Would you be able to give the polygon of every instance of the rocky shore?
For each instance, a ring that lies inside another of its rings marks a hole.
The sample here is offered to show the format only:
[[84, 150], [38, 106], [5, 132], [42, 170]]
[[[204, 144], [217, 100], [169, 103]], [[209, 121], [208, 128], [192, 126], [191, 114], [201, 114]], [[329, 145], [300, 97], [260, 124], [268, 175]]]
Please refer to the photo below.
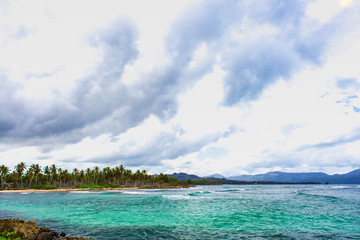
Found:
[[11, 238], [4, 238], [7, 239], [16, 239], [21, 238], [19, 239], [34, 240], [51, 240], [55, 239], [70, 240], [89, 240], [89, 238], [77, 237], [70, 237], [66, 236], [66, 233], [62, 232], [63, 233], [58, 233], [50, 229], [45, 227], [41, 227], [37, 226], [36, 222], [30, 221], [26, 222], [25, 220], [15, 219], [0, 219], [0, 234], [4, 235], [9, 233], [13, 233]]

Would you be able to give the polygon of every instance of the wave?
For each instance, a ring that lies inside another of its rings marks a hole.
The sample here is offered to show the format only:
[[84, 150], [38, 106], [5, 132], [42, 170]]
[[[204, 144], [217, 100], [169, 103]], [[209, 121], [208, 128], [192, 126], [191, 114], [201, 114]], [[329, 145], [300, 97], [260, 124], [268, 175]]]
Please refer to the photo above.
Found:
[[199, 191], [197, 192], [189, 193], [188, 195], [192, 196], [196, 196], [204, 194], [209, 194], [213, 192], [209, 191]]
[[68, 193], [77, 194], [85, 194], [94, 193], [96, 192], [86, 191], [71, 191]]
[[149, 194], [147, 192], [141, 191], [119, 191], [124, 194], [129, 194], [138, 195]]
[[227, 190], [219, 190], [215, 192], [238, 192], [246, 190], [244, 189], [229, 189]]
[[350, 186], [332, 186], [329, 188], [336, 189], [348, 189], [353, 187]]
[[315, 194], [300, 192], [298, 192], [297, 195], [300, 196], [304, 196], [316, 198], [323, 198], [331, 200], [337, 200], [341, 198], [333, 196], [319, 194]]
[[192, 197], [189, 195], [162, 195], [163, 198], [173, 200], [180, 200], [189, 199]]

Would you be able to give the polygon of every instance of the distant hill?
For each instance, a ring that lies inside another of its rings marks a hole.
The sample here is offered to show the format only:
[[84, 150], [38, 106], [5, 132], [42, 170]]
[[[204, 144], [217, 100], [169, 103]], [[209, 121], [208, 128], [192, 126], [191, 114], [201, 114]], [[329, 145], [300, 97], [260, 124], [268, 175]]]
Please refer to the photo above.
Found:
[[222, 178], [226, 179], [226, 177], [220, 174], [213, 174], [205, 177], [206, 178], [213, 178], [224, 179]]
[[199, 180], [203, 179], [214, 180], [220, 180], [224, 183], [231, 184], [243, 184], [247, 182], [262, 182], [285, 183], [299, 183], [314, 182], [319, 183], [342, 184], [360, 184], [360, 169], [358, 169], [345, 174], [339, 174], [329, 175], [325, 173], [320, 172], [298, 173], [289, 173], [277, 171], [264, 174], [248, 175], [244, 175], [234, 176], [226, 178], [220, 174], [214, 174], [209, 176], [203, 177], [191, 174], [183, 173], [175, 173], [168, 175], [176, 178], [179, 180]]
[[[215, 181], [219, 182], [223, 184], [291, 184], [290, 182], [272, 181], [244, 181], [232, 180], [224, 178], [224, 176], [217, 174], [214, 176], [219, 176], [223, 178], [217, 178], [210, 176], [204, 177], [200, 177], [196, 175], [184, 173], [174, 173], [172, 174], [168, 174], [168, 176], [174, 177], [178, 179], [179, 181], [194, 180], [200, 180]], [[301, 183], [308, 184], [319, 184], [316, 182], [303, 182]]]
[[196, 175], [189, 174], [185, 173], [174, 173], [172, 174], [167, 175], [173, 177], [174, 177], [178, 179], [179, 181], [184, 180], [199, 180], [203, 179], [203, 178]]
[[344, 174], [339, 174], [329, 175], [325, 173], [320, 172], [300, 173], [296, 173], [274, 172], [270, 172], [265, 174], [249, 175], [245, 175], [233, 176], [226, 179], [241, 181], [263, 181], [286, 182], [314, 182], [325, 183], [327, 182], [333, 184], [360, 184], [360, 168], [351, 172]]

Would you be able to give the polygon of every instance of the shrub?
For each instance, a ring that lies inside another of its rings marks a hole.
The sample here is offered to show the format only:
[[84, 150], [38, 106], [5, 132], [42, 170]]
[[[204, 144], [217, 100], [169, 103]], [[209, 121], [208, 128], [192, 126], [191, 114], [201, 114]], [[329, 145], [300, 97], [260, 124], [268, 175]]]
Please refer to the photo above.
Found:
[[42, 186], [38, 185], [34, 185], [29, 188], [34, 189], [42, 189], [47, 190], [51, 189], [55, 189], [57, 188], [53, 185], [40, 185]]
[[56, 189], [56, 186], [52, 185], [43, 185], [42, 188], [43, 189], [47, 190], [50, 189]]
[[14, 232], [3, 232], [1, 233], [0, 234], [0, 240], [21, 240], [21, 238], [20, 237], [16, 237], [16, 233]]
[[78, 185], [77, 188], [113, 188], [117, 187], [116, 185], [112, 184], [86, 184], [84, 185]]

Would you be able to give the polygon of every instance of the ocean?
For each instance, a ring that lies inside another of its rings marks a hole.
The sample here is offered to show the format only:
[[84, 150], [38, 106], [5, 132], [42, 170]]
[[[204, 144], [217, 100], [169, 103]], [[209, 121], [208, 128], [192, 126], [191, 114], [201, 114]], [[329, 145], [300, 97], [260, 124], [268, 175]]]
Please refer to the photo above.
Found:
[[0, 193], [0, 218], [17, 218], [36, 221], [39, 226], [45, 226], [59, 232], [65, 232], [70, 236], [80, 236], [98, 239], [360, 239], [360, 185], [220, 185], [216, 186], [201, 186], [185, 189], [167, 189], [69, 192], [29, 193], [25, 194], [17, 193]]

